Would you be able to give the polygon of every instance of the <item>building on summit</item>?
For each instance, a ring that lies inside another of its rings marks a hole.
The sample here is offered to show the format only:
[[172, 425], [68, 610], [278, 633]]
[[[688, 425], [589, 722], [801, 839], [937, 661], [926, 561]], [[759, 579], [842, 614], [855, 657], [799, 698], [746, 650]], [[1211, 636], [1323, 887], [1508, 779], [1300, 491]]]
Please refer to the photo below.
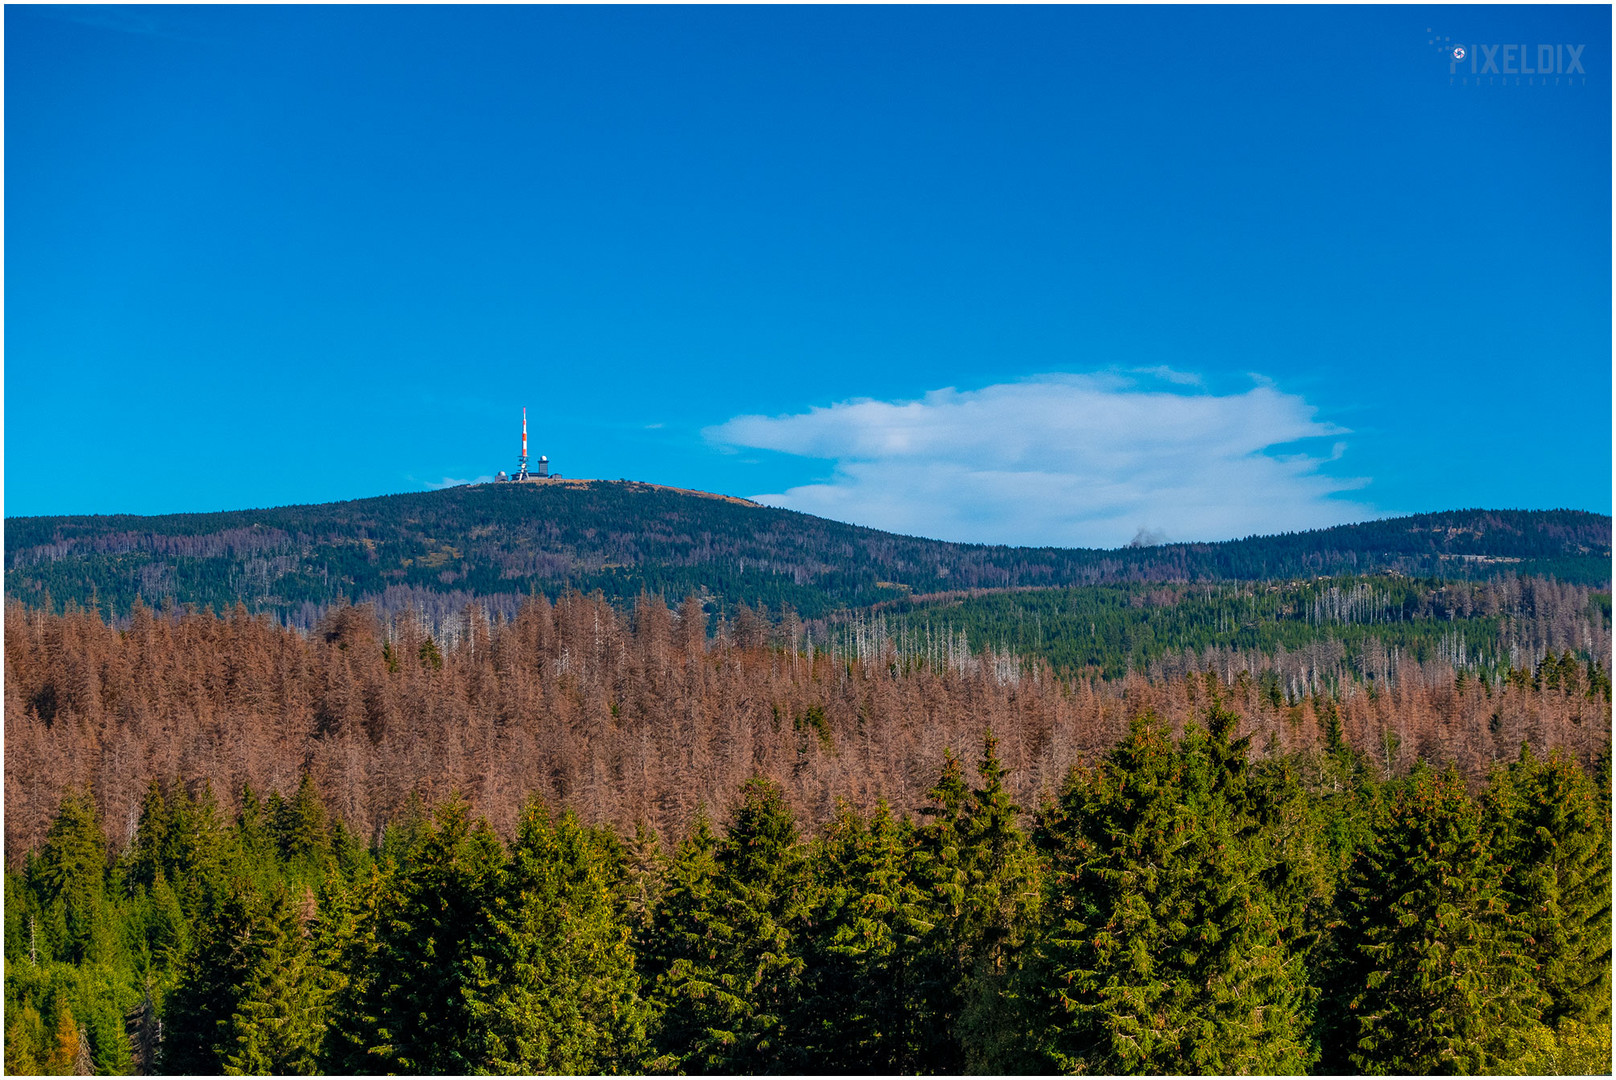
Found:
[[518, 467], [515, 474], [509, 475], [502, 470], [496, 473], [494, 478], [495, 482], [519, 482], [538, 481], [561, 478], [561, 474], [557, 473], [552, 474], [549, 470], [549, 458], [541, 454], [537, 460], [537, 472], [529, 472], [528, 437], [526, 411], [524, 406], [523, 413], [521, 447]]

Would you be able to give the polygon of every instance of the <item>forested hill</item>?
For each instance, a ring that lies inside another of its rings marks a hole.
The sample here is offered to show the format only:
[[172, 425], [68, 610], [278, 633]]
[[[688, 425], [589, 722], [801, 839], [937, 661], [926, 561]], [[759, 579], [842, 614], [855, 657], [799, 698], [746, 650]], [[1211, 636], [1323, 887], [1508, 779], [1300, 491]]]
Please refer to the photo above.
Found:
[[1454, 511], [1235, 541], [1099, 550], [959, 544], [902, 536], [733, 499], [627, 481], [568, 481], [539, 485], [480, 485], [327, 504], [201, 514], [25, 517], [5, 520], [6, 593], [30, 605], [76, 603], [122, 614], [138, 596], [147, 604], [190, 603], [224, 609], [239, 602], [305, 627], [335, 602], [377, 602], [384, 612], [418, 604], [430, 613], [460, 606], [473, 597], [511, 610], [532, 590], [554, 595], [572, 587], [625, 599], [647, 590], [675, 597], [700, 590], [727, 603], [790, 605], [808, 617], [917, 592], [1118, 582], [1280, 579], [1385, 570], [1411, 575], [1476, 579], [1510, 572], [1603, 586], [1610, 580], [1611, 518], [1581, 511]]

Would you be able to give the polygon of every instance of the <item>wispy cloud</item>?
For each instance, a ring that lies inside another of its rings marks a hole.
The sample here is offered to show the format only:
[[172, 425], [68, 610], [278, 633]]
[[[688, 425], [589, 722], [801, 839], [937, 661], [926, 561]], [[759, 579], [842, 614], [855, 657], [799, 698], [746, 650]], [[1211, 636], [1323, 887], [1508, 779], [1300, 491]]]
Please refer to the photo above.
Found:
[[1203, 378], [1198, 374], [1180, 371], [1165, 365], [1155, 365], [1157, 366], [1130, 369], [1133, 373], [1147, 375], [1172, 383], [1185, 386], [1203, 386]]
[[[898, 532], [958, 541], [1114, 547], [1135, 541], [1210, 540], [1327, 526], [1376, 516], [1374, 508], [1338, 497], [1368, 482], [1325, 475], [1320, 467], [1345, 452], [1342, 443], [1315, 453], [1294, 445], [1347, 432], [1315, 418], [1314, 406], [1265, 382], [1241, 393], [1219, 395], [1148, 387], [1121, 374], [1047, 376], [970, 391], [940, 388], [915, 401], [852, 400], [783, 417], [739, 416], [704, 432], [719, 448], [748, 447], [831, 461], [834, 469], [827, 480], [753, 497], [760, 502]], [[1148, 373], [1179, 388], [1195, 385], [1183, 373], [1167, 370]]]
[[100, 29], [139, 36], [188, 41], [201, 40], [191, 34], [178, 32], [170, 25], [158, 19], [151, 8], [117, 4], [43, 4], [30, 6], [32, 12], [44, 17], [58, 19]]
[[492, 482], [493, 478], [491, 475], [483, 475], [473, 479], [458, 479], [445, 477], [440, 481], [421, 481], [423, 486], [432, 490], [439, 490], [451, 487]]

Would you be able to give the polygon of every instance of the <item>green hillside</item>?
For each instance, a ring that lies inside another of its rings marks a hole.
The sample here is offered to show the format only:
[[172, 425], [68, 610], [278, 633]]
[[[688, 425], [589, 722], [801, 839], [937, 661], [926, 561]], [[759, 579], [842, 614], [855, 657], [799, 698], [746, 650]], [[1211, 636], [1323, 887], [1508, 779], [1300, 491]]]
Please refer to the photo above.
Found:
[[1514, 671], [1530, 671], [1543, 656], [1566, 654], [1595, 665], [1605, 662], [1611, 630], [1611, 593], [1590, 587], [1535, 578], [1460, 582], [1375, 575], [1273, 583], [1127, 584], [913, 597], [838, 619], [839, 644], [858, 637], [892, 642], [901, 655], [926, 655], [956, 642], [955, 651], [981, 652], [984, 648], [1047, 660], [1058, 673], [1096, 672], [1106, 677], [1156, 669], [1176, 653], [1202, 657], [1209, 649], [1238, 651], [1270, 658], [1297, 653], [1289, 667], [1299, 672], [1323, 671], [1327, 677], [1370, 675], [1394, 656], [1424, 662], [1442, 660], [1494, 682]]
[[510, 610], [532, 590], [554, 595], [573, 587], [625, 600], [645, 589], [674, 597], [701, 590], [723, 602], [793, 606], [807, 618], [916, 593], [1131, 582], [1289, 579], [1393, 569], [1403, 575], [1478, 580], [1508, 572], [1604, 586], [1610, 580], [1611, 518], [1579, 511], [1456, 511], [1228, 542], [1101, 550], [958, 544], [901, 536], [732, 499], [632, 482], [591, 481], [536, 485], [481, 485], [318, 505], [201, 514], [28, 517], [5, 520], [6, 594], [31, 605], [79, 603], [122, 614], [134, 601], [246, 607], [307, 626], [331, 603], [377, 601], [385, 611], [411, 605], [448, 610], [474, 597]]

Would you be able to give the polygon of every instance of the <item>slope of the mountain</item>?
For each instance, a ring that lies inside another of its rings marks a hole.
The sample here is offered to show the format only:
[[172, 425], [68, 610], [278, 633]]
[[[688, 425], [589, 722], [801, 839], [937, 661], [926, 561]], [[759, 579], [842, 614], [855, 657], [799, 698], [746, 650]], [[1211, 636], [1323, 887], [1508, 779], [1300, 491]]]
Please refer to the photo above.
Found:
[[915, 592], [1113, 582], [1291, 578], [1381, 570], [1449, 578], [1482, 578], [1512, 571], [1604, 586], [1610, 577], [1611, 518], [1580, 511], [1454, 511], [1227, 542], [1100, 550], [970, 545], [901, 536], [735, 499], [632, 482], [589, 481], [542, 484], [488, 484], [327, 504], [201, 514], [28, 517], [5, 520], [6, 593], [28, 604], [75, 602], [121, 613], [135, 600], [230, 607], [239, 602], [305, 626], [332, 602], [376, 600], [387, 611], [418, 603], [430, 611], [483, 596], [496, 608], [513, 607], [533, 589], [552, 594], [573, 587], [628, 599], [644, 590], [676, 596], [700, 590], [728, 602], [790, 604], [807, 617]]
[[931, 658], [985, 650], [1043, 659], [1060, 673], [1095, 672], [1112, 679], [1129, 671], [1180, 672], [1236, 651], [1310, 686], [1320, 668], [1363, 676], [1394, 666], [1397, 656], [1423, 663], [1439, 660], [1492, 682], [1570, 653], [1578, 662], [1608, 665], [1611, 636], [1611, 594], [1607, 588], [1532, 577], [1458, 581], [1371, 574], [1276, 582], [1136, 583], [917, 595], [843, 613], [830, 621], [835, 640], [864, 655], [882, 655], [889, 640], [900, 654]]

